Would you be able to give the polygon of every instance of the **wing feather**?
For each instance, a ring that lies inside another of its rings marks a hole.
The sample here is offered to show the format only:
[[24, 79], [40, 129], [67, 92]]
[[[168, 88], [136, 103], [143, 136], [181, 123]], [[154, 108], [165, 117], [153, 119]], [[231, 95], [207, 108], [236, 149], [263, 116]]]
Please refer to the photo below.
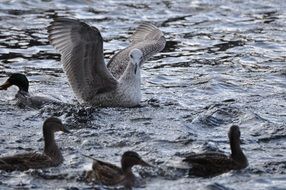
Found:
[[55, 19], [51, 23], [48, 29], [50, 43], [61, 53], [61, 60], [65, 72], [68, 78], [70, 84], [77, 98], [82, 102], [87, 102], [94, 96], [99, 93], [111, 91], [116, 87], [118, 82], [112, 75], [107, 68], [104, 61], [103, 50], [103, 40], [98, 29], [77, 20], [59, 17]]
[[53, 161], [49, 156], [41, 154], [35, 152], [33, 153], [28, 153], [20, 154], [12, 156], [1, 157], [0, 160], [0, 169], [3, 170], [11, 171], [16, 170], [21, 170], [21, 171], [30, 169], [31, 168], [35, 169], [40, 168], [49, 167], [57, 165], [57, 164], [53, 162]]
[[92, 167], [96, 177], [98, 181], [104, 184], [109, 185], [115, 185], [121, 182], [122, 181], [123, 173], [121, 169], [115, 165], [109, 163], [94, 159], [93, 165]]
[[163, 50], [165, 46], [166, 42], [166, 40], [163, 34], [157, 27], [150, 23], [141, 23], [131, 38], [131, 44], [126, 48], [120, 51], [112, 57], [112, 58], [107, 65], [112, 74], [115, 78], [119, 79], [125, 70], [128, 64], [129, 58], [129, 53], [132, 49], [136, 48], [140, 49], [143, 53], [143, 60], [141, 64], [145, 61], [147, 60], [155, 54]]

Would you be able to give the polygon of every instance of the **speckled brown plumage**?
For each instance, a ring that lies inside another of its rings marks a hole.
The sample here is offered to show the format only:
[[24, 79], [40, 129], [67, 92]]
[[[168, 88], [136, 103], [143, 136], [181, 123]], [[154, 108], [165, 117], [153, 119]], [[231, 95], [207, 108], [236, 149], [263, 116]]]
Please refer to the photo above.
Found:
[[122, 155], [121, 164], [121, 168], [112, 164], [98, 160], [94, 159], [92, 167], [92, 170], [88, 171], [87, 172], [85, 177], [88, 182], [94, 182], [110, 186], [120, 185], [125, 186], [125, 187], [131, 189], [134, 184], [136, 179], [132, 171], [132, 167], [135, 165], [147, 166], [151, 166], [149, 164], [142, 160], [140, 156], [135, 152], [131, 151], [127, 151]]
[[43, 132], [45, 144], [43, 153], [31, 152], [22, 154], [18, 154], [11, 156], [0, 157], [0, 170], [11, 171], [18, 170], [22, 171], [30, 169], [35, 169], [53, 167], [57, 166], [62, 163], [63, 159], [62, 155], [55, 141], [54, 136], [54, 132], [58, 131], [69, 132], [63, 125], [60, 119], [53, 117], [49, 117], [44, 123], [43, 128]]
[[214, 152], [210, 152], [199, 154], [193, 154], [185, 158], [183, 161], [191, 164], [192, 166], [189, 173], [191, 175], [203, 177], [209, 177], [218, 175], [227, 172], [231, 170], [238, 170], [247, 167], [248, 163], [247, 159], [241, 149], [240, 144], [240, 131], [238, 126], [234, 125], [230, 127], [230, 128], [228, 136], [229, 136], [231, 151], [231, 155], [227, 156], [221, 153]]

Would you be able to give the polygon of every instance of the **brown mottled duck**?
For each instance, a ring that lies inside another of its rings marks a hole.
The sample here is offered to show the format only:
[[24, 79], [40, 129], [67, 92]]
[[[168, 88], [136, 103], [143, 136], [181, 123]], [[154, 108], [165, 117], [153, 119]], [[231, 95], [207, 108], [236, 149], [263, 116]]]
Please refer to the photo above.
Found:
[[49, 117], [51, 118], [46, 119], [43, 125], [43, 133], [45, 145], [44, 146], [44, 152], [42, 153], [32, 152], [28, 153], [18, 154], [11, 156], [0, 157], [0, 170], [11, 171], [18, 170], [22, 171], [30, 169], [36, 169], [54, 167], [60, 165], [63, 161], [63, 157], [60, 150], [57, 145], [54, 138], [54, 132], [61, 131], [65, 132], [69, 132], [62, 123], [60, 119], [53, 117]]
[[125, 188], [131, 189], [135, 184], [136, 178], [132, 171], [132, 167], [135, 165], [147, 166], [151, 166], [143, 160], [142, 159], [136, 152], [131, 151], [127, 151], [122, 155], [121, 164], [121, 168], [112, 164], [95, 159], [93, 159], [94, 161], [93, 160], [92, 170], [88, 171], [87, 172], [85, 177], [88, 182], [94, 182], [99, 183], [104, 185], [113, 186], [121, 185], [127, 187]]
[[187, 157], [182, 161], [192, 164], [192, 166], [188, 174], [201, 177], [210, 177], [222, 174], [231, 170], [237, 170], [242, 169], [248, 166], [248, 162], [246, 157], [243, 152], [240, 146], [240, 131], [238, 126], [234, 125], [230, 127], [228, 135], [230, 143], [231, 155], [228, 156], [224, 154], [216, 152], [208, 152], [200, 154], [194, 154]]

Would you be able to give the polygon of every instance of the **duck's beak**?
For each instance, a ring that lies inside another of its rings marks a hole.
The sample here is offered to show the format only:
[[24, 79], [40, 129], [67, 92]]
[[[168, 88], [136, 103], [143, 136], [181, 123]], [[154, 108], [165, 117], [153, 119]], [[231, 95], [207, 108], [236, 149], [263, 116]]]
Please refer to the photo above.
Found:
[[143, 160], [141, 159], [138, 164], [142, 166], [152, 167], [154, 167]]
[[69, 129], [65, 126], [63, 126], [63, 132], [66, 133], [71, 133]]
[[12, 83], [11, 83], [7, 80], [5, 83], [0, 86], [0, 90], [7, 90], [11, 85], [12, 87]]

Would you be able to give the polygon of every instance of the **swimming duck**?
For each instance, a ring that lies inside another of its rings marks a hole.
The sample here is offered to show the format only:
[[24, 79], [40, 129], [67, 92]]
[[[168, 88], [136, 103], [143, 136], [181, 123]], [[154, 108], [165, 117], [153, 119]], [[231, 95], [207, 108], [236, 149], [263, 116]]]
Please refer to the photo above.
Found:
[[208, 152], [200, 154], [194, 154], [187, 157], [183, 160], [183, 161], [191, 164], [192, 166], [189, 173], [191, 175], [203, 177], [210, 177], [222, 174], [231, 170], [237, 170], [242, 169], [248, 166], [248, 162], [246, 157], [242, 151], [241, 147], [240, 146], [240, 131], [238, 126], [234, 125], [230, 127], [230, 129], [228, 135], [230, 143], [231, 153], [230, 157], [221, 153], [213, 152]]
[[61, 61], [66, 75], [78, 101], [84, 104], [108, 107], [133, 107], [139, 105], [141, 98], [140, 86], [141, 80], [140, 68], [142, 64], [152, 56], [162, 50], [165, 46], [166, 41], [161, 31], [156, 27], [149, 23], [144, 23], [139, 26], [133, 35], [131, 44], [126, 48], [120, 51], [114, 55], [107, 65], [105, 64], [103, 50], [103, 39], [98, 29], [78, 20], [58, 17], [54, 19], [48, 28], [49, 40], [52, 45], [61, 53]]
[[29, 153], [19, 154], [11, 156], [0, 157], [0, 170], [11, 171], [18, 170], [22, 171], [30, 169], [38, 169], [43, 168], [54, 167], [60, 165], [63, 161], [63, 157], [60, 150], [57, 145], [54, 138], [54, 132], [61, 131], [69, 133], [69, 130], [65, 128], [60, 119], [53, 117], [49, 117], [51, 118], [46, 119], [43, 125], [43, 135], [45, 144], [43, 153], [31, 152]]
[[92, 170], [88, 171], [87, 172], [85, 177], [88, 182], [92, 182], [94, 181], [101, 184], [111, 186], [121, 185], [126, 187], [127, 188], [131, 189], [135, 184], [136, 178], [132, 171], [132, 167], [135, 165], [147, 166], [151, 166], [143, 160], [142, 159], [136, 152], [131, 151], [127, 151], [122, 155], [121, 164], [121, 168], [109, 163], [94, 159], [92, 167]]
[[15, 96], [17, 100], [17, 104], [21, 106], [27, 106], [37, 108], [39, 108], [46, 104], [59, 103], [59, 101], [40, 96], [31, 96], [28, 90], [29, 90], [29, 82], [27, 78], [24, 74], [18, 73], [14, 73], [7, 79], [5, 83], [0, 86], [0, 90], [6, 90], [13, 85], [17, 86], [19, 89], [16, 95]]

